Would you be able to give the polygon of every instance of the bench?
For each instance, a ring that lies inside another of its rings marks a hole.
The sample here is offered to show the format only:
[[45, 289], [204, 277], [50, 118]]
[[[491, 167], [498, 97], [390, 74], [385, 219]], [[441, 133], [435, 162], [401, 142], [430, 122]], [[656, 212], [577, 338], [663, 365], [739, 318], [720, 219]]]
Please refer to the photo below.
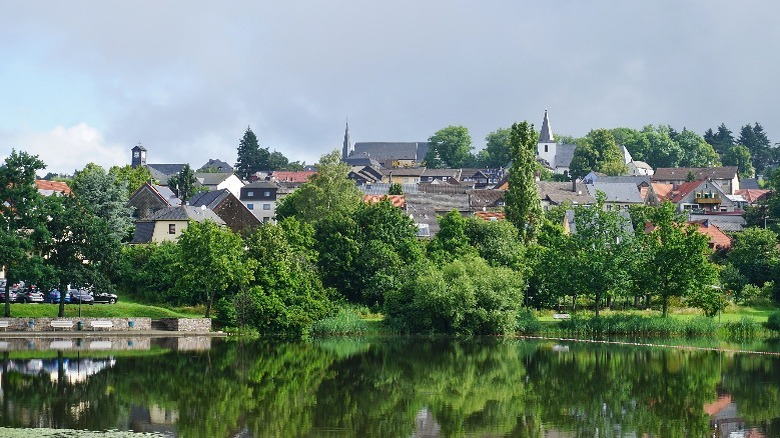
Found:
[[566, 319], [570, 319], [570, 315], [566, 313], [556, 313], [558, 314], [553, 314], [553, 318], [556, 320]]
[[114, 325], [113, 321], [105, 320], [98, 320], [94, 321], [91, 321], [90, 324], [93, 329], [93, 331], [97, 328], [102, 328], [109, 329], [113, 327]]
[[55, 332], [57, 328], [61, 328], [63, 329], [67, 328], [72, 329], [74, 322], [71, 320], [52, 320], [50, 324], [52, 324], [51, 325]]
[[0, 328], [3, 328], [4, 330], [4, 331], [9, 327], [10, 321], [6, 320], [0, 320]]

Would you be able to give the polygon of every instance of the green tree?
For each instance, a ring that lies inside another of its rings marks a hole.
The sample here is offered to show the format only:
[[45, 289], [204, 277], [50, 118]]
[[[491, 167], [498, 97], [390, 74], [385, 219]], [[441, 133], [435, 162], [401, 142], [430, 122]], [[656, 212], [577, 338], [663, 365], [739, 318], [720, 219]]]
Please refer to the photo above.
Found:
[[252, 263], [245, 259], [244, 244], [240, 237], [228, 229], [208, 220], [201, 222], [191, 221], [178, 240], [178, 245], [181, 263], [184, 274], [198, 288], [201, 295], [200, 300], [206, 304], [205, 317], [209, 317], [213, 304], [223, 296], [229, 288], [239, 289], [251, 280]]
[[709, 129], [705, 132], [703, 137], [706, 142], [713, 146], [716, 152], [720, 154], [723, 154], [736, 144], [731, 130], [729, 130], [723, 122], [718, 127], [716, 133], [711, 129]]
[[740, 145], [735, 145], [728, 149], [722, 157], [723, 164], [727, 166], [737, 166], [739, 174], [741, 178], [752, 178], [755, 174], [755, 169], [753, 168], [751, 156], [750, 152], [747, 147]]
[[643, 128], [642, 133], [647, 138], [647, 152], [645, 161], [654, 168], [664, 167], [663, 168], [677, 167], [682, 159], [684, 152], [678, 143], [672, 140], [670, 136], [670, 127], [666, 126], [660, 126], [656, 127], [648, 125]]
[[238, 294], [230, 301], [237, 314], [242, 307], [246, 307], [243, 318], [245, 322], [263, 333], [288, 335], [298, 337], [306, 334], [314, 322], [327, 316], [332, 311], [333, 307], [317, 274], [315, 260], [311, 250], [300, 247], [297, 243], [299, 239], [294, 235], [299, 231], [300, 224], [290, 224], [296, 219], [286, 219], [284, 224], [265, 224], [258, 228], [246, 239], [247, 255], [253, 262], [253, 286], [244, 294]]
[[24, 264], [29, 261], [31, 252], [37, 243], [47, 238], [47, 232], [45, 228], [45, 215], [40, 207], [41, 197], [35, 185], [36, 172], [45, 168], [45, 164], [35, 155], [31, 155], [23, 151], [12, 150], [0, 169], [0, 197], [3, 201], [0, 205], [0, 265], [5, 266], [6, 285], [4, 317], [10, 317], [9, 288], [17, 281]]
[[131, 234], [133, 225], [132, 216], [133, 208], [128, 205], [128, 191], [125, 182], [118, 179], [115, 174], [108, 173], [100, 166], [90, 162], [81, 170], [75, 172], [71, 187], [72, 191], [82, 204], [93, 213], [107, 222], [112, 237], [120, 241], [126, 238]]
[[486, 154], [485, 159], [483, 163], [484, 167], [491, 168], [503, 168], [508, 167], [512, 160], [511, 149], [511, 134], [512, 130], [507, 128], [500, 128], [495, 131], [489, 133], [485, 138], [486, 144], [485, 150]]
[[[269, 170], [271, 155], [267, 148], [261, 148], [257, 138], [253, 131], [248, 127], [239, 143], [237, 154], [236, 174], [245, 181], [250, 176], [261, 170]], [[281, 163], [281, 159], [278, 155], [274, 157], [275, 164]]]
[[746, 124], [741, 128], [739, 137], [736, 142], [747, 147], [751, 154], [753, 167], [757, 170], [764, 170], [766, 166], [770, 165], [772, 160], [771, 143], [762, 126], [757, 121], [754, 125]]
[[525, 281], [519, 273], [503, 267], [492, 267], [478, 256], [467, 256], [448, 263], [440, 267], [430, 263], [423, 267], [398, 290], [389, 292], [386, 297], [385, 311], [389, 325], [404, 332], [419, 333], [437, 333], [475, 335], [504, 334], [513, 332], [522, 301]]
[[439, 263], [448, 262], [465, 255], [470, 254], [475, 254], [474, 250], [470, 245], [469, 240], [466, 234], [467, 225], [467, 221], [457, 210], [453, 210], [442, 217], [437, 218], [439, 225], [439, 231], [430, 242], [427, 247], [427, 251], [431, 259]]
[[[115, 231], [106, 220], [95, 214], [92, 208], [73, 196], [50, 196], [43, 199], [48, 219], [46, 223], [48, 238], [37, 249], [45, 266], [52, 275], [51, 285], [57, 284], [62, 294], [66, 293], [68, 286], [92, 287], [95, 291], [110, 292], [113, 286], [109, 280], [109, 271], [117, 264], [119, 253], [119, 238], [115, 235]], [[65, 300], [60, 300], [58, 316], [63, 318]], [[91, 177], [82, 175], [85, 182]]]
[[109, 169], [108, 173], [116, 178], [116, 180], [125, 185], [127, 192], [127, 198], [140, 188], [144, 183], [152, 181], [151, 172], [146, 166], [139, 166], [134, 168], [130, 165], [126, 165], [124, 166], [113, 166]]
[[170, 177], [167, 184], [172, 191], [176, 194], [179, 199], [186, 202], [196, 193], [196, 189], [195, 185], [197, 181], [192, 170], [188, 164], [185, 164], [181, 171], [177, 174]]
[[744, 229], [741, 233], [735, 234], [732, 248], [728, 255], [728, 261], [733, 266], [743, 275], [747, 278], [748, 283], [758, 286], [763, 286], [765, 282], [772, 280], [773, 273], [780, 263], [780, 253], [777, 248], [778, 236], [774, 231], [753, 227]]
[[340, 152], [336, 150], [321, 157], [316, 174], [312, 177], [297, 190], [283, 199], [276, 211], [277, 218], [294, 217], [300, 221], [313, 223], [329, 215], [348, 215], [357, 208], [362, 198], [361, 192], [354, 183], [347, 176], [350, 170], [349, 166], [340, 161]]
[[471, 135], [469, 133], [468, 129], [462, 126], [453, 126], [451, 125], [438, 131], [428, 139], [429, 147], [424, 160], [429, 168], [460, 168], [467, 164], [472, 158], [471, 152], [473, 148]]
[[390, 184], [390, 185], [388, 193], [390, 195], [403, 195], [403, 188], [401, 184], [397, 183]]
[[637, 284], [641, 284], [646, 292], [661, 299], [663, 317], [667, 316], [670, 297], [700, 297], [715, 290], [711, 287], [717, 282], [717, 270], [709, 260], [711, 252], [708, 247], [708, 238], [694, 227], [686, 224], [684, 216], [677, 212], [675, 206], [666, 200], [662, 205], [649, 212], [649, 219], [654, 228], [652, 232], [639, 235], [641, 239], [637, 253], [640, 258], [638, 269], [634, 270]]
[[715, 149], [700, 136], [694, 132], [683, 128], [683, 131], [677, 136], [675, 140], [679, 146], [683, 153], [679, 165], [683, 167], [713, 167], [720, 166], [720, 159]]
[[511, 138], [510, 142], [512, 166], [509, 173], [509, 188], [505, 195], [506, 206], [505, 211], [507, 219], [518, 229], [522, 241], [526, 243], [532, 242], [536, 239], [542, 218], [542, 210], [534, 174], [537, 166], [536, 157], [536, 134], [532, 125], [525, 121], [518, 124], [513, 124], [511, 131]]
[[570, 173], [573, 177], [582, 178], [592, 170], [614, 176], [626, 174], [627, 169], [622, 152], [611, 132], [605, 129], [599, 129], [590, 131], [583, 141], [576, 147], [570, 166]]

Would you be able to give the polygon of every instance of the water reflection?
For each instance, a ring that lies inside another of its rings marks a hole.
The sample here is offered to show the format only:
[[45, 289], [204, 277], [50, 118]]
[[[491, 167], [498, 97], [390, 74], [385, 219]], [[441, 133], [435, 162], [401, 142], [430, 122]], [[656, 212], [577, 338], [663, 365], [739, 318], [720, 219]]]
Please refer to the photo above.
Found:
[[79, 430], [151, 432], [167, 436], [246, 437], [350, 436], [409, 437], [493, 436], [640, 437], [780, 437], [780, 382], [778, 356], [539, 340], [487, 340], [468, 342], [422, 339], [338, 340], [304, 343], [243, 342], [214, 339], [208, 348], [177, 350], [181, 342], [153, 341], [147, 350], [5, 351], [3, 355], [0, 426], [20, 428], [45, 427]]

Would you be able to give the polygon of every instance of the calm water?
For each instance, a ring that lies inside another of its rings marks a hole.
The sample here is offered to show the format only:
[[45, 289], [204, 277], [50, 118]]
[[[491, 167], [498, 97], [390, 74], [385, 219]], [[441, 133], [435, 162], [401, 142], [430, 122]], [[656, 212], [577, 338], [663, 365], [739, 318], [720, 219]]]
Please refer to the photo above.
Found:
[[651, 437], [780, 437], [780, 357], [773, 354], [745, 353], [733, 350], [778, 351], [777, 345], [766, 343], [725, 346], [729, 351], [651, 347], [540, 340], [486, 340], [465, 342], [421, 339], [337, 340], [303, 343], [237, 342], [228, 339], [193, 339], [75, 340], [0, 340], [3, 351], [0, 402], [0, 436], [84, 436], [86, 430], [125, 436], [129, 430], [155, 436], [219, 437]]

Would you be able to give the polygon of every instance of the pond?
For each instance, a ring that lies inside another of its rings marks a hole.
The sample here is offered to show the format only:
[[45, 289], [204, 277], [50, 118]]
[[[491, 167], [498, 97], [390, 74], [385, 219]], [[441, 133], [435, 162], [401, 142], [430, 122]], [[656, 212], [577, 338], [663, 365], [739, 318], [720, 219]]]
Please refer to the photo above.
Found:
[[290, 343], [203, 338], [141, 339], [82, 339], [3, 340], [0, 401], [0, 436], [74, 436], [133, 435], [191, 437], [710, 437], [780, 437], [780, 358], [777, 343], [679, 348], [668, 345], [635, 345], [536, 339], [484, 339], [465, 341], [419, 338], [337, 339]]

